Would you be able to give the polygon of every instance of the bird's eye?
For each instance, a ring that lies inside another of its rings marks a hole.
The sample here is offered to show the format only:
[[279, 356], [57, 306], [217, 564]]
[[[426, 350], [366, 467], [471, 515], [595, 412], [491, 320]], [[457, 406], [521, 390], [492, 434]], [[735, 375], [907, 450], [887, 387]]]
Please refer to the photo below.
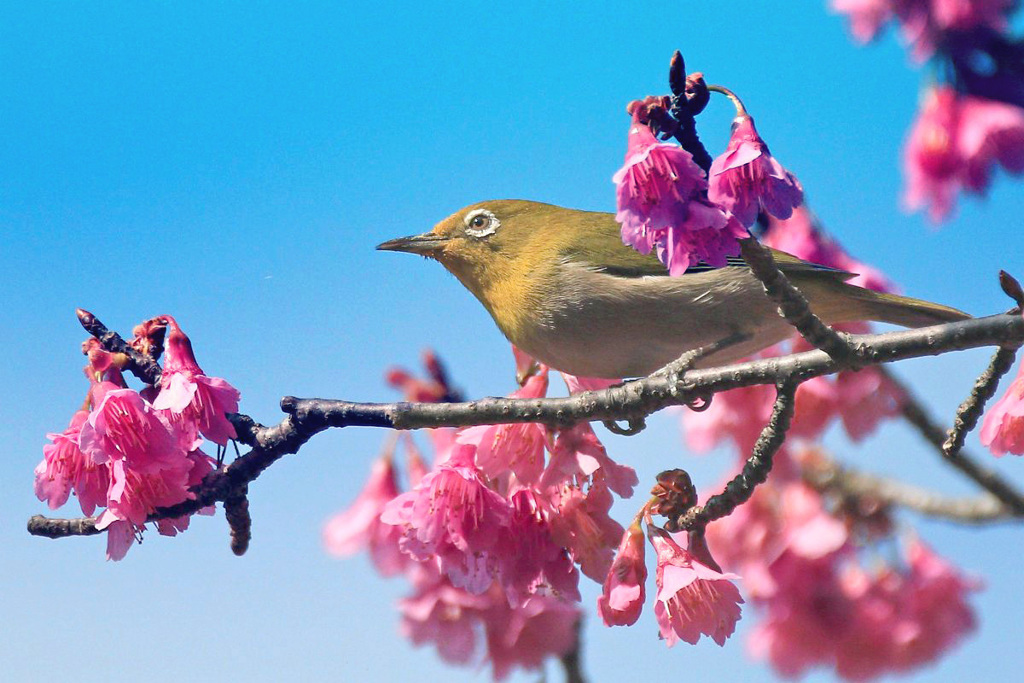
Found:
[[464, 219], [465, 229], [466, 233], [474, 237], [481, 238], [486, 237], [494, 233], [500, 225], [500, 223], [495, 215], [490, 211], [486, 209], [475, 209], [467, 214]]

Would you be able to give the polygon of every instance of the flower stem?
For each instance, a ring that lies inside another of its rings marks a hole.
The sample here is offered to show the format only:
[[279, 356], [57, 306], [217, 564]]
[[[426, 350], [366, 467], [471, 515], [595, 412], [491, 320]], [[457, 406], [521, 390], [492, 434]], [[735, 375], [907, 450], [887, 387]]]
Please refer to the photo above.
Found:
[[725, 95], [732, 101], [736, 109], [738, 116], [744, 116], [748, 115], [744, 105], [740, 98], [731, 90], [722, 86], [712, 84], [707, 86], [708, 91]]

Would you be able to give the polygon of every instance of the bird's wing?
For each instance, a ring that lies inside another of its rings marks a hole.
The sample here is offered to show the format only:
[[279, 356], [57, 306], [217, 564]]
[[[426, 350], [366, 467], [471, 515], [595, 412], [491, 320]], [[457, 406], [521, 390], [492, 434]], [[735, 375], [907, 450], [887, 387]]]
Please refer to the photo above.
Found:
[[[668, 276], [668, 271], [653, 252], [645, 255], [626, 245], [622, 242], [619, 224], [614, 220], [614, 215], [594, 212], [586, 231], [581, 231], [578, 238], [567, 243], [561, 254], [563, 260], [583, 264], [616, 277]], [[772, 249], [774, 258], [782, 273], [814, 273], [839, 280], [848, 280], [856, 274], [805, 261], [785, 252]], [[702, 263], [689, 268], [683, 276], [714, 270], [712, 266]], [[741, 257], [729, 257], [727, 267], [747, 267]]]

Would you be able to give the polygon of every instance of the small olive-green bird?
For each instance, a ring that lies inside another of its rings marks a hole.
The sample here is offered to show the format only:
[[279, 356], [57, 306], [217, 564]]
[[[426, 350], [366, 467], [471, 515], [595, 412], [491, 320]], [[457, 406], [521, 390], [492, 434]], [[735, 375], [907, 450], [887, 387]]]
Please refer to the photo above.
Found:
[[[729, 339], [742, 339], [703, 358], [697, 365], [707, 366], [735, 361], [789, 337], [794, 333], [742, 260], [731, 258], [728, 266], [714, 269], [699, 266], [673, 278], [655, 255], [644, 255], [623, 244], [614, 214], [577, 210], [524, 200], [493, 200], [470, 205], [437, 224], [431, 232], [387, 241], [376, 248], [420, 254], [438, 261], [481, 301], [505, 336], [520, 349], [553, 368], [579, 376], [615, 379], [648, 375], [690, 350]], [[876, 321], [917, 328], [971, 317], [961, 311], [931, 302], [867, 290], [844, 282], [855, 274], [808, 263], [788, 254], [774, 250], [777, 265], [808, 300], [813, 311], [827, 323]]]

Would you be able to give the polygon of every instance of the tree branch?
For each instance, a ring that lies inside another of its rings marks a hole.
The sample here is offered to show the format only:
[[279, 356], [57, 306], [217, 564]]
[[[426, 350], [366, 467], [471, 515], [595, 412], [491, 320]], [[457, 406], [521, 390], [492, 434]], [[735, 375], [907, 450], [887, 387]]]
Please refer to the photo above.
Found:
[[772, 467], [774, 456], [782, 446], [794, 412], [797, 382], [791, 380], [777, 386], [777, 395], [772, 412], [741, 472], [729, 482], [721, 493], [713, 496], [702, 506], [694, 506], [676, 520], [672, 528], [666, 527], [671, 531], [686, 530], [700, 532], [710, 522], [728, 515], [737, 507], [749, 499], [758, 485], [765, 481]]
[[803, 468], [802, 475], [808, 483], [821, 491], [832, 491], [844, 497], [876, 501], [887, 506], [898, 505], [925, 515], [962, 523], [975, 524], [1012, 520], [1017, 515], [991, 494], [969, 497], [956, 498], [944, 496], [926, 489], [888, 478], [857, 471], [832, 462], [813, 465]]
[[[648, 415], [670, 405], [681, 405], [724, 390], [765, 383], [780, 384], [798, 383], [853, 366], [853, 360], [835, 360], [821, 350], [813, 350], [784, 357], [763, 359], [718, 368], [690, 369], [678, 380], [664, 376], [651, 376], [599, 391], [587, 392], [568, 397], [536, 399], [491, 398], [459, 403], [360, 403], [336, 400], [285, 398], [280, 402], [286, 417], [276, 426], [264, 427], [243, 414], [229, 416], [236, 429], [238, 440], [252, 448], [228, 465], [209, 474], [193, 491], [194, 499], [154, 511], [149, 521], [189, 514], [227, 498], [253, 480], [284, 455], [294, 453], [314, 435], [330, 427], [367, 426], [399, 429], [532, 422], [564, 427], [582, 421], [621, 419], [626, 416]], [[859, 351], [856, 365], [884, 363], [984, 346], [1018, 346], [1024, 343], [1024, 319], [1020, 315], [1003, 314], [911, 330], [852, 336]], [[998, 476], [972, 463], [961, 453], [950, 461], [999, 498], [1018, 516], [1024, 516], [1024, 499]], [[92, 519], [57, 520], [36, 516], [29, 520], [28, 532], [52, 538], [96, 533]], [[946, 434], [920, 414], [927, 435], [940, 449]]]
[[812, 312], [806, 299], [800, 291], [792, 285], [778, 267], [770, 250], [762, 245], [756, 238], [740, 239], [741, 255], [757, 279], [761, 282], [768, 297], [778, 304], [778, 311], [800, 334], [811, 345], [825, 352], [838, 362], [851, 362], [859, 356], [859, 350], [843, 334], [829, 327]]

